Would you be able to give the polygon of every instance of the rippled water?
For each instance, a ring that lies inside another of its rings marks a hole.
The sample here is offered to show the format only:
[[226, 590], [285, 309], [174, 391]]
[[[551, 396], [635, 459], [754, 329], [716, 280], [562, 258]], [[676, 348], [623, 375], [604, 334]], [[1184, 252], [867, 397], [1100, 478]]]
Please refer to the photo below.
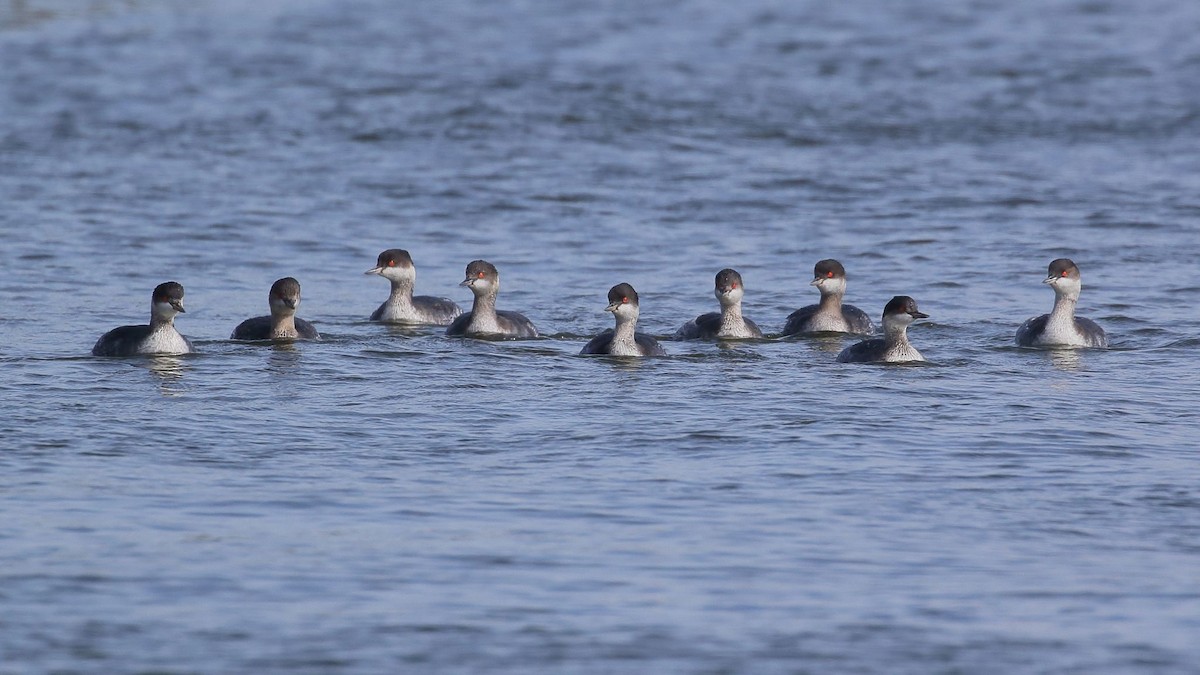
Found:
[[[1197, 459], [1200, 266], [1200, 4], [1180, 2], [521, 2], [90, 2], [0, 2], [0, 513], [0, 672], [1189, 673], [1200, 660], [1200, 466]], [[731, 265], [747, 279], [746, 314], [770, 332], [817, 295], [807, 284], [815, 260], [838, 257], [851, 274], [849, 300], [876, 316], [892, 294], [912, 294], [932, 317], [910, 331], [929, 364], [897, 367], [835, 364], [842, 340], [764, 340], [729, 345], [665, 342], [671, 358], [635, 362], [575, 356], [587, 337], [610, 325], [605, 291], [626, 280], [642, 295], [642, 329], [665, 338], [687, 319], [714, 309], [712, 274]], [[361, 275], [387, 247], [409, 248], [419, 268], [418, 291], [470, 300], [456, 285], [468, 260], [484, 257], [502, 270], [501, 307], [526, 312], [547, 338], [514, 342], [446, 340], [436, 329], [405, 331], [364, 321], [387, 293], [383, 280]], [[1060, 255], [1076, 259], [1085, 277], [1080, 312], [1107, 327], [1113, 348], [1075, 352], [1016, 350], [1011, 337], [1022, 320], [1050, 309], [1045, 265]], [[201, 351], [185, 358], [95, 359], [87, 352], [105, 329], [145, 319], [150, 289], [168, 278], [185, 284], [188, 312], [176, 322]], [[304, 284], [302, 315], [321, 329], [323, 342], [271, 347], [224, 340], [239, 320], [265, 313], [269, 283], [289, 274]]]

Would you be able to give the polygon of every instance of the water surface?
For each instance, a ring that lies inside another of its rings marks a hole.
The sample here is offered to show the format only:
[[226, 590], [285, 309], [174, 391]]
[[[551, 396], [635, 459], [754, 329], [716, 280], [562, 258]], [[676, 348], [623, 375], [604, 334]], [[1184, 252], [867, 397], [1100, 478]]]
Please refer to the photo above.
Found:
[[[1200, 5], [1171, 2], [792, 3], [788, 2], [547, 3], [211, 2], [6, 3], [0, 9], [0, 507], [0, 672], [992, 673], [1191, 673], [1200, 661], [1200, 490], [1196, 297], [1200, 287]], [[588, 337], [610, 325], [607, 288], [627, 280], [642, 296], [641, 329], [664, 338], [691, 317], [714, 309], [712, 275], [732, 266], [747, 280], [746, 313], [770, 333], [817, 294], [807, 285], [816, 260], [838, 257], [850, 272], [849, 300], [876, 317], [891, 295], [912, 294], [931, 318], [910, 330], [928, 364], [893, 367], [836, 364], [842, 339], [665, 344], [672, 357], [636, 362], [575, 356]], [[410, 249], [419, 270], [418, 291], [470, 301], [458, 284], [467, 261], [486, 257], [502, 271], [501, 307], [525, 312], [548, 337], [512, 343], [445, 339], [437, 329], [400, 330], [364, 320], [386, 295], [386, 283], [361, 273], [388, 247]], [[1112, 349], [1046, 352], [1012, 347], [1016, 326], [1051, 306], [1045, 265], [1063, 255], [1080, 263], [1085, 283], [1079, 310], [1108, 329]], [[180, 326], [201, 352], [184, 358], [96, 359], [87, 352], [106, 329], [145, 320], [150, 289], [171, 278], [188, 289]], [[266, 312], [269, 284], [283, 275], [303, 283], [301, 315], [319, 326], [323, 342], [273, 346], [228, 342], [237, 322]]]

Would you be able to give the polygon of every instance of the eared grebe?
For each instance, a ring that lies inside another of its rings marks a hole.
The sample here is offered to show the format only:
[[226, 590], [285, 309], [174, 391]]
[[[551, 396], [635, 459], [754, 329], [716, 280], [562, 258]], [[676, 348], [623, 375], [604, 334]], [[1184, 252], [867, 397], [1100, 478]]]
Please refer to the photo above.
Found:
[[743, 282], [739, 273], [732, 269], [726, 268], [716, 274], [714, 293], [719, 302], [722, 311], [704, 314], [688, 322], [678, 329], [675, 335], [677, 339], [748, 338], [760, 338], [764, 335], [754, 322], [742, 316], [741, 302], [744, 294]]
[[814, 268], [814, 278], [810, 285], [818, 286], [821, 296], [820, 304], [805, 306], [788, 316], [783, 331], [784, 335], [807, 333], [838, 332], [857, 334], [872, 334], [875, 329], [868, 315], [854, 305], [844, 305], [842, 301], [846, 288], [846, 277], [844, 268], [838, 260], [828, 259], [817, 262]]
[[285, 277], [274, 282], [269, 293], [270, 316], [261, 316], [245, 320], [235, 328], [231, 335], [231, 339], [240, 340], [301, 339], [319, 339], [320, 335], [310, 322], [294, 317], [300, 302], [300, 283], [292, 277]]
[[910, 343], [907, 337], [907, 328], [915, 319], [928, 317], [928, 315], [919, 311], [915, 300], [908, 296], [895, 296], [885, 306], [882, 318], [884, 337], [865, 340], [843, 350], [837, 357], [838, 362], [895, 362], [924, 361], [923, 357]]
[[613, 313], [615, 320], [615, 329], [607, 329], [590, 340], [581, 350], [580, 354], [599, 354], [617, 356], [663, 356], [667, 353], [654, 338], [648, 335], [636, 332], [636, 325], [639, 314], [639, 301], [637, 293], [629, 283], [621, 283], [611, 288], [608, 294], [609, 303], [605, 310]]
[[148, 354], [178, 355], [194, 351], [191, 341], [176, 330], [172, 321], [176, 315], [185, 311], [183, 305], [184, 289], [179, 283], [171, 281], [157, 285], [152, 294], [151, 318], [149, 325], [134, 325], [117, 327], [100, 337], [92, 349], [92, 354], [99, 356], [126, 356]]
[[370, 320], [410, 324], [439, 325], [448, 325], [462, 313], [462, 309], [450, 299], [428, 296], [413, 296], [416, 276], [416, 270], [409, 253], [402, 249], [388, 249], [379, 254], [376, 267], [366, 271], [365, 274], [376, 274], [390, 280], [391, 291], [388, 299], [371, 314]]
[[468, 264], [466, 271], [466, 279], [459, 285], [469, 287], [474, 295], [472, 310], [457, 317], [446, 330], [447, 336], [477, 336], [496, 335], [512, 337], [529, 338], [538, 337], [538, 332], [530, 320], [518, 312], [495, 310], [495, 303], [499, 288], [499, 275], [497, 269], [491, 263], [481, 260], [475, 260]]
[[1055, 293], [1055, 301], [1051, 312], [1028, 320], [1016, 332], [1016, 343], [1021, 346], [1107, 347], [1109, 343], [1104, 330], [1090, 319], [1075, 316], [1075, 310], [1081, 289], [1081, 276], [1078, 268], [1071, 259], [1059, 258], [1049, 264], [1047, 277], [1043, 282], [1052, 286]]

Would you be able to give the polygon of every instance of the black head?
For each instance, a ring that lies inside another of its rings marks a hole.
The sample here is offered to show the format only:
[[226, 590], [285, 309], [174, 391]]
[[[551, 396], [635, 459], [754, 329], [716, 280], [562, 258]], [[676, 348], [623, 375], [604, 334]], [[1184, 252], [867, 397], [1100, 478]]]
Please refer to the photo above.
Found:
[[717, 273], [715, 277], [715, 284], [716, 290], [722, 293], [737, 289], [743, 289], [743, 283], [741, 275], [735, 270], [727, 268]]
[[300, 292], [300, 284], [294, 277], [285, 277], [275, 281], [272, 286], [270, 292], [274, 296], [284, 297], [299, 296]]
[[1073, 261], [1066, 258], [1060, 258], [1051, 262], [1048, 267], [1048, 279], [1069, 278], [1078, 279], [1080, 275], [1079, 269]]
[[498, 271], [495, 266], [488, 262], [483, 260], [475, 260], [468, 264], [466, 268], [466, 280], [485, 279], [494, 279], [498, 278]]
[[621, 283], [612, 287], [608, 293], [608, 300], [611, 306], [616, 306], [630, 304], [637, 306], [639, 302], [638, 294], [635, 289], [628, 283]]
[[380, 253], [377, 259], [377, 267], [383, 269], [397, 267], [405, 268], [414, 266], [409, 253], [403, 249], [389, 249]]
[[906, 314], [914, 318], [927, 318], [928, 315], [919, 311], [915, 300], [909, 296], [894, 296], [887, 304], [884, 309], [883, 316], [886, 317], [890, 315]]
[[844, 268], [840, 262], [834, 259], [826, 259], [818, 262], [814, 267], [814, 279], [823, 279], [844, 278], [846, 274]]
[[184, 289], [182, 285], [174, 281], [170, 281], [159, 284], [153, 291], [152, 298], [152, 303], [166, 303], [172, 306], [176, 311], [181, 312], [185, 311], [183, 307]]
[[289, 307], [295, 310], [300, 298], [300, 284], [295, 278], [289, 277], [284, 277], [274, 282], [270, 290], [269, 299], [271, 301], [279, 300]]

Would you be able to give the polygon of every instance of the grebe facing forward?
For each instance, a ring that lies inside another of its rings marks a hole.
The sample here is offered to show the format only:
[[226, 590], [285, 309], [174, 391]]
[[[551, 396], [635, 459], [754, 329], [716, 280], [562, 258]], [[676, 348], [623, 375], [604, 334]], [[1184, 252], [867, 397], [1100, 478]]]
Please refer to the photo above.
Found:
[[682, 340], [695, 339], [730, 338], [760, 338], [764, 335], [754, 322], [742, 316], [741, 302], [744, 294], [744, 286], [740, 273], [727, 267], [716, 274], [714, 293], [719, 302], [722, 311], [703, 314], [685, 324], [677, 330], [675, 337]]
[[842, 300], [846, 290], [846, 276], [845, 269], [839, 261], [832, 259], [818, 261], [814, 268], [814, 278], [809, 284], [817, 287], [821, 295], [820, 304], [810, 305], [797, 310], [788, 316], [783, 331], [784, 335], [811, 333], [834, 332], [857, 334], [872, 334], [875, 329], [867, 314], [853, 305], [843, 305]]
[[448, 325], [463, 312], [455, 302], [445, 298], [413, 295], [416, 276], [416, 270], [409, 253], [402, 249], [388, 249], [379, 254], [376, 267], [366, 271], [365, 274], [376, 274], [391, 281], [391, 291], [388, 299], [371, 314], [370, 320], [375, 321], [427, 325]]
[[611, 288], [608, 294], [609, 303], [605, 310], [613, 313], [616, 322], [615, 329], [607, 329], [596, 336], [583, 347], [580, 354], [590, 354], [620, 356], [663, 356], [667, 353], [654, 338], [648, 335], [636, 332], [636, 325], [639, 314], [639, 301], [637, 293], [629, 283], [621, 283]]
[[447, 336], [483, 336], [494, 335], [523, 338], [533, 338], [538, 336], [538, 332], [530, 320], [518, 312], [495, 310], [495, 303], [499, 288], [499, 274], [495, 266], [485, 260], [475, 260], [468, 264], [466, 271], [466, 277], [460, 285], [468, 287], [474, 295], [472, 310], [457, 317], [446, 330]]
[[152, 294], [151, 318], [149, 325], [133, 325], [117, 327], [101, 336], [92, 348], [92, 354], [98, 356], [123, 356], [156, 354], [169, 355], [185, 354], [194, 351], [192, 343], [175, 328], [173, 322], [175, 316], [185, 311], [183, 305], [184, 289], [179, 283], [171, 281], [157, 285]]
[[1016, 343], [1020, 346], [1034, 347], [1038, 346], [1107, 347], [1109, 343], [1104, 330], [1090, 319], [1075, 316], [1075, 310], [1081, 289], [1081, 276], [1078, 268], [1071, 259], [1059, 258], [1049, 264], [1047, 277], [1043, 282], [1052, 286], [1055, 293], [1055, 302], [1051, 312], [1028, 320], [1016, 332]]
[[320, 334], [310, 322], [294, 317], [300, 302], [300, 283], [290, 276], [275, 281], [269, 292], [270, 315], [251, 318], [244, 321], [235, 328], [230, 339], [241, 340], [306, 339], [320, 339]]
[[882, 318], [884, 337], [865, 340], [843, 350], [836, 359], [840, 362], [899, 362], [924, 361], [923, 357], [910, 343], [907, 337], [907, 328], [915, 319], [928, 317], [928, 315], [919, 311], [915, 300], [908, 296], [894, 296], [885, 307]]

